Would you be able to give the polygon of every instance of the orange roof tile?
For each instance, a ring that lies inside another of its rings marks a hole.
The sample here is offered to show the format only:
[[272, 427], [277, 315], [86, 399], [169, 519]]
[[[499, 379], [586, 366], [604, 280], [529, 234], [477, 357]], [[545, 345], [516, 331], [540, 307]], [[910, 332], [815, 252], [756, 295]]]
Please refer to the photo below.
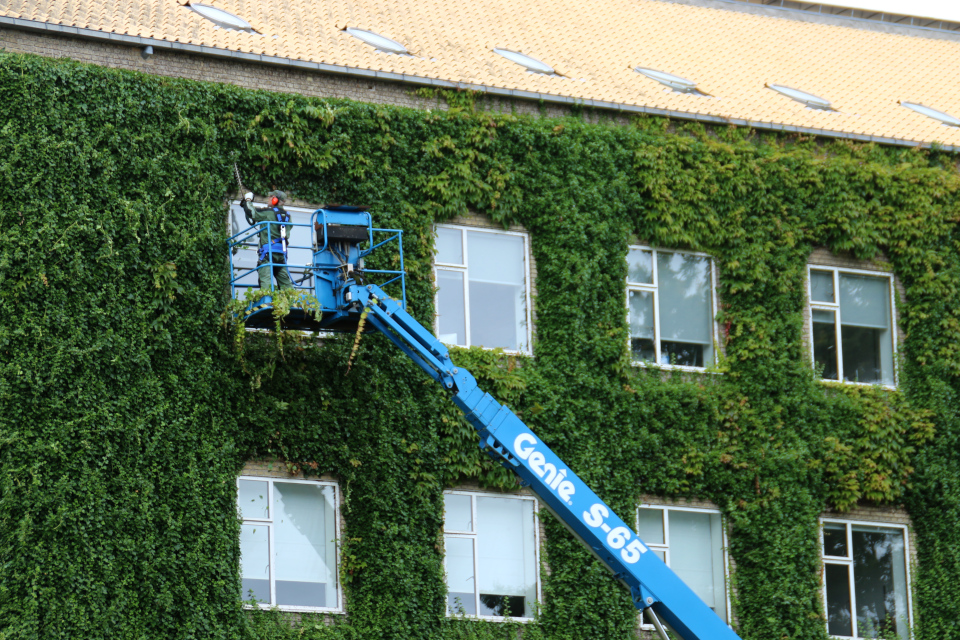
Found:
[[[960, 117], [960, 66], [953, 63], [960, 55], [960, 41], [889, 33], [652, 0], [595, 0], [575, 3], [562, 0], [480, 0], [473, 3], [430, 0], [201, 0], [250, 22], [259, 35], [221, 28], [189, 8], [189, 0], [10, 0], [0, 10], [0, 18], [17, 18], [91, 30], [324, 64], [584, 100], [608, 102], [611, 107], [660, 109], [689, 117], [729, 119], [850, 133], [855, 135], [914, 140], [960, 146], [960, 128], [950, 127], [900, 106], [898, 100], [917, 102]], [[640, 65], [690, 79], [712, 97], [677, 93], [632, 70]], [[343, 31], [347, 27], [370, 30], [402, 43], [414, 55], [400, 56], [380, 52]], [[812, 110], [764, 86], [778, 83], [829, 99], [840, 113]], [[534, 74], [492, 52], [496, 46], [522, 52], [555, 68], [562, 77]]]

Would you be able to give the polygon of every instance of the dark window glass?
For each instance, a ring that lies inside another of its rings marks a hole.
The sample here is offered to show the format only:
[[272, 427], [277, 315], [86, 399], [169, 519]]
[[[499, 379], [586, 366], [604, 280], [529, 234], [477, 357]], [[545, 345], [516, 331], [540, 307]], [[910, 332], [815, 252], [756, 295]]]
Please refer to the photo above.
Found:
[[833, 525], [827, 524], [824, 528], [823, 536], [824, 542], [824, 555], [831, 556], [848, 557], [846, 530], [846, 525]]
[[879, 383], [884, 382], [882, 374], [881, 357], [881, 341], [887, 336], [887, 330], [844, 325], [840, 327], [843, 352], [843, 368], [845, 380], [866, 383]]
[[525, 607], [525, 597], [521, 596], [510, 596], [487, 594], [480, 594], [481, 615], [520, 617], [524, 615]]
[[857, 606], [857, 618], [858, 634], [862, 637], [877, 637], [882, 632], [904, 636], [898, 625], [902, 621], [905, 625], [906, 611], [898, 611], [897, 602], [898, 591], [904, 587], [896, 584], [894, 561], [903, 562], [903, 537], [898, 533], [889, 533], [878, 531], [858, 531], [855, 527], [852, 532], [855, 594]]
[[812, 317], [814, 361], [818, 367], [822, 369], [822, 379], [837, 380], [838, 376], [835, 322], [835, 315], [833, 311], [813, 310]]
[[828, 633], [835, 636], [853, 637], [848, 567], [843, 565], [826, 564], [824, 568], [827, 598]]
[[648, 362], [655, 362], [655, 346], [653, 340], [644, 338], [631, 338], [631, 356], [633, 361]]
[[704, 345], [700, 344], [692, 344], [686, 343], [661, 341], [661, 364], [668, 364], [700, 367], [704, 367]]

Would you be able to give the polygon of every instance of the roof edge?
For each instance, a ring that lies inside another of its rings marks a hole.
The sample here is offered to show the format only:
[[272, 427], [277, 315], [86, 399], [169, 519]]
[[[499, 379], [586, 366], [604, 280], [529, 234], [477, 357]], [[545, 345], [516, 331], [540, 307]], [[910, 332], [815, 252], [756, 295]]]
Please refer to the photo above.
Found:
[[540, 101], [553, 105], [587, 107], [630, 114], [645, 114], [722, 125], [746, 126], [757, 130], [794, 133], [908, 147], [931, 148], [935, 145], [946, 152], [960, 152], [959, 145], [941, 145], [937, 143], [851, 133], [776, 123], [762, 122], [704, 114], [526, 91], [468, 83], [461, 83], [428, 77], [388, 72], [229, 50], [217, 47], [190, 44], [63, 25], [47, 22], [0, 16], [0, 25], [24, 30], [51, 33], [141, 47], [151, 46], [155, 48], [221, 58], [370, 79], [392, 81], [423, 86], [475, 91], [501, 97]]

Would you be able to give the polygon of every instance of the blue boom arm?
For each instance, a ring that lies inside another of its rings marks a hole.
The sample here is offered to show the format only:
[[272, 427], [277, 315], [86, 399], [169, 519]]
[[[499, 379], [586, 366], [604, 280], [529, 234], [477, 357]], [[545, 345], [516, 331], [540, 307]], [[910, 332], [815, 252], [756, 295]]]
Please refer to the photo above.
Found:
[[679, 578], [643, 542], [639, 537], [508, 408], [480, 389], [472, 375], [452, 362], [447, 348], [376, 285], [359, 285], [346, 281], [335, 293], [339, 308], [348, 315], [360, 315], [364, 308], [368, 309], [367, 321], [384, 334], [413, 361], [452, 394], [455, 403], [478, 433], [481, 447], [520, 477], [523, 484], [530, 487], [545, 506], [629, 589], [635, 606], [646, 614], [663, 638], [667, 638], [659, 620], [665, 621], [685, 640], [739, 640], [738, 636]]

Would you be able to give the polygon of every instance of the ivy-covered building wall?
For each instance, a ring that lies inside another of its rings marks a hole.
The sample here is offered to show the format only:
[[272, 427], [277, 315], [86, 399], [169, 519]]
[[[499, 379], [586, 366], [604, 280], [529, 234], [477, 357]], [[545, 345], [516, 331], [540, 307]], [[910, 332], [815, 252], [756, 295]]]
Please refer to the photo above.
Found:
[[[348, 375], [353, 336], [319, 339], [298, 334], [238, 336], [227, 310], [226, 203], [234, 194], [233, 162], [256, 193], [280, 187], [302, 201], [370, 203], [380, 226], [403, 228], [410, 311], [429, 327], [434, 316], [433, 225], [470, 212], [528, 230], [537, 269], [533, 355], [525, 357], [472, 349], [453, 354], [496, 398], [508, 405], [626, 520], [644, 495], [710, 500], [726, 519], [737, 632], [746, 640], [826, 638], [818, 516], [826, 510], [847, 511], [861, 505], [904, 505], [912, 520], [917, 562], [912, 571], [914, 635], [925, 640], [960, 639], [956, 602], [960, 601], [960, 271], [956, 158], [940, 152], [794, 137], [639, 118], [629, 126], [483, 112], [464, 95], [447, 96], [449, 110], [425, 111], [247, 90], [4, 53], [0, 57], [0, 234], [0, 638], [460, 638], [510, 635], [514, 626], [446, 618], [442, 549], [443, 489], [466, 484], [513, 490], [514, 480], [479, 453], [471, 430], [441, 391], [378, 335], [363, 336]], [[347, 615], [282, 617], [242, 609], [235, 479], [248, 462], [266, 460], [311, 477], [335, 477], [342, 491], [341, 567]], [[876, 262], [901, 282], [897, 389], [827, 383], [817, 379], [804, 338], [808, 258], [821, 249], [839, 257]], [[629, 243], [709, 253], [716, 262], [723, 358], [709, 374], [683, 374], [630, 366], [625, 298]], [[545, 513], [543, 601], [537, 621], [523, 627], [524, 638], [629, 638], [638, 625], [629, 597], [555, 520]]]

